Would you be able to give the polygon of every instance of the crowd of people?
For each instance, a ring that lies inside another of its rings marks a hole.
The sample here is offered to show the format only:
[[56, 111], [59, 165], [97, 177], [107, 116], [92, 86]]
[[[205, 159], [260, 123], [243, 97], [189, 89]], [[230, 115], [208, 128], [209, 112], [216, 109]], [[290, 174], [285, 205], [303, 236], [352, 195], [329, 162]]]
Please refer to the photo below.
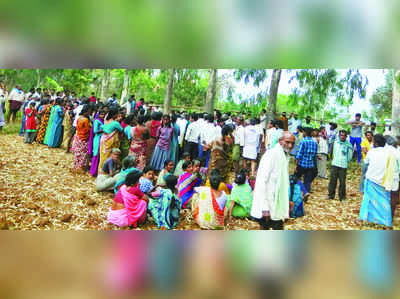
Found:
[[[100, 192], [115, 192], [114, 201], [108, 212], [107, 221], [121, 227], [136, 227], [151, 218], [160, 229], [173, 229], [179, 224], [181, 209], [189, 209], [198, 225], [206, 229], [223, 229], [233, 217], [250, 218], [258, 222], [261, 229], [283, 229], [285, 220], [304, 216], [304, 205], [310, 197], [313, 181], [318, 177], [322, 180], [328, 180], [327, 165], [331, 161], [327, 200], [335, 200], [337, 184], [339, 180], [339, 201], [346, 201], [346, 180], [347, 170], [355, 152], [362, 171], [359, 191], [364, 193], [359, 216], [361, 220], [391, 227], [396, 206], [399, 200], [400, 138], [375, 133], [376, 124], [365, 125], [359, 113], [349, 124], [351, 128], [350, 137], [346, 130], [338, 130], [338, 125], [333, 123], [315, 128], [309, 116], [302, 122], [294, 112], [288, 117], [285, 113], [273, 119], [269, 118], [265, 110], [257, 118], [244, 115], [223, 114], [217, 110], [212, 113], [187, 113], [183, 111], [163, 112], [133, 95], [120, 105], [115, 93], [103, 103], [92, 93], [90, 97], [83, 96], [79, 97], [73, 92], [31, 88], [26, 94], [19, 84], [6, 95], [5, 86], [0, 84], [0, 97], [4, 99], [0, 107], [0, 127], [4, 126], [5, 99], [9, 102], [7, 122], [15, 122], [18, 110], [23, 112], [20, 133], [26, 144], [36, 143], [62, 149], [74, 155], [73, 169], [78, 172], [88, 172], [96, 178], [95, 189]], [[289, 167], [291, 157], [294, 161], [294, 170]]]

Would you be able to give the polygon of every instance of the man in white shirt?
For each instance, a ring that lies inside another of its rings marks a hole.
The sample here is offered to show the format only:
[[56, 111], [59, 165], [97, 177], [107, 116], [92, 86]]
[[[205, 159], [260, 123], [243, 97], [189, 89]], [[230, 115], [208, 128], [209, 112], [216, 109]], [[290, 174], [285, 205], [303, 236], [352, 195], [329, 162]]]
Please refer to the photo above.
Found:
[[210, 150], [208, 146], [216, 139], [216, 132], [214, 128], [214, 116], [211, 114], [207, 114], [205, 118], [205, 121], [200, 131], [200, 141], [203, 146], [203, 154], [206, 158], [206, 167], [208, 167], [209, 160], [210, 158]]
[[239, 171], [239, 166], [240, 158], [242, 157], [244, 142], [244, 132], [243, 119], [239, 117], [236, 120], [236, 127], [233, 133], [233, 136], [235, 140], [235, 144], [233, 148], [232, 157], [234, 168], [236, 175]]
[[[390, 151], [385, 147], [386, 141], [384, 137], [380, 134], [376, 134], [374, 137], [374, 147], [368, 152], [364, 162], [368, 167], [364, 188], [364, 195], [360, 210], [360, 219], [365, 221], [392, 227], [392, 214], [390, 197], [390, 193], [394, 188], [394, 183], [397, 179], [397, 187], [398, 189], [399, 162], [396, 156], [392, 155]], [[389, 159], [394, 160], [389, 162]]]
[[288, 122], [289, 126], [289, 130], [297, 139], [297, 129], [302, 123], [300, 119], [298, 119], [298, 117], [297, 113], [293, 113], [291, 118], [290, 118]]
[[111, 97], [107, 100], [107, 104], [113, 105], [117, 105], [118, 103], [117, 95], [115, 93], [111, 96], [113, 97]]
[[184, 151], [190, 154], [191, 160], [197, 159], [198, 155], [198, 149], [199, 151], [198, 145], [200, 133], [197, 121], [198, 121], [198, 115], [195, 113], [193, 113], [190, 118], [190, 123], [187, 129], [185, 139], [186, 142]]
[[256, 126], [256, 122], [255, 119], [251, 119], [249, 125], [244, 128], [244, 136], [243, 159], [243, 168], [247, 168], [248, 161], [252, 162], [251, 163], [251, 176], [254, 177], [256, 170], [256, 162], [258, 154], [258, 148], [261, 141], [261, 135], [259, 131]]
[[7, 123], [10, 123], [10, 117], [12, 122], [15, 122], [17, 113], [23, 105], [25, 101], [24, 93], [22, 89], [21, 85], [17, 84], [15, 88], [13, 88], [8, 97], [9, 105], [9, 112], [7, 118]]

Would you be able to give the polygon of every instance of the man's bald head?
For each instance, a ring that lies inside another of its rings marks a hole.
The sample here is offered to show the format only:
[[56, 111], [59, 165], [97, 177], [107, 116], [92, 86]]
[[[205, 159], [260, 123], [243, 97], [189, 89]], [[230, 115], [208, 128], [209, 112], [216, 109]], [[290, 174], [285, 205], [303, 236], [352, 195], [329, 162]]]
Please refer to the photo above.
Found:
[[280, 144], [287, 153], [290, 153], [293, 148], [294, 148], [295, 142], [296, 140], [294, 135], [288, 131], [284, 131], [282, 136], [279, 138], [279, 142]]

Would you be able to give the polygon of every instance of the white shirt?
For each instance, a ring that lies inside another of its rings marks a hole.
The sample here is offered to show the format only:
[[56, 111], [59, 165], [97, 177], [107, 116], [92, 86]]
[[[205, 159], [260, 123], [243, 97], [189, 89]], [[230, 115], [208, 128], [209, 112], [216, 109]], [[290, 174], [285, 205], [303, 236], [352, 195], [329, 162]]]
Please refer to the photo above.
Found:
[[328, 154], [328, 144], [327, 140], [321, 137], [320, 137], [318, 145], [318, 154]]
[[244, 146], [244, 130], [245, 128], [241, 125], [237, 127], [234, 132], [233, 135], [235, 139], [235, 144], [237, 145]]
[[214, 128], [214, 124], [212, 123], [206, 123], [201, 127], [200, 134], [200, 138], [201, 144], [206, 144], [208, 145], [215, 140], [216, 135], [216, 131]]
[[214, 140], [217, 140], [221, 138], [222, 136], [222, 128], [218, 125], [214, 125]]
[[188, 126], [185, 138], [186, 141], [191, 142], [198, 143], [198, 139], [200, 135], [200, 129], [198, 123], [198, 121], [192, 123]]
[[302, 125], [300, 124], [302, 123], [300, 119], [296, 119], [292, 118], [290, 119], [289, 119], [288, 123], [289, 127], [288, 128], [290, 132], [294, 134], [297, 133], [297, 128]]
[[72, 126], [76, 128], [78, 119], [79, 117], [79, 115], [83, 108], [83, 105], [78, 106], [76, 109], [74, 109], [75, 116], [73, 124], [74, 125]]
[[262, 124], [257, 125], [255, 126], [257, 131], [258, 131], [260, 135], [262, 138], [262, 140], [260, 141], [264, 142], [265, 138], [264, 134], [264, 130]]
[[260, 115], [260, 124], [262, 128], [266, 130], [267, 128], [267, 115]]
[[268, 129], [266, 133], [267, 136], [265, 137], [267, 137], [265, 141], [266, 143], [267, 148], [270, 144], [272, 140], [272, 138], [276, 130], [277, 129], [273, 127], [273, 128]]
[[24, 92], [22, 91], [18, 92], [16, 88], [14, 88], [9, 95], [9, 100], [19, 101], [20, 102], [24, 102]]
[[257, 157], [257, 150], [259, 145], [260, 135], [259, 130], [258, 132], [257, 126], [255, 126], [249, 125], [251, 126], [247, 126], [244, 130], [244, 140], [243, 157], [249, 159], [255, 160]]
[[[187, 124], [187, 120], [184, 118], [178, 118], [176, 123], [180, 128], [180, 134], [178, 138], [179, 142], [179, 144], [182, 144], [185, 133], [186, 126]], [[156, 108], [158, 109], [157, 106]]]
[[382, 186], [382, 184], [386, 167], [388, 157], [388, 153], [386, 149], [383, 147], [379, 147], [377, 148], [373, 148], [368, 152], [364, 161], [368, 165], [368, 169], [366, 174], [366, 178], [379, 185]]

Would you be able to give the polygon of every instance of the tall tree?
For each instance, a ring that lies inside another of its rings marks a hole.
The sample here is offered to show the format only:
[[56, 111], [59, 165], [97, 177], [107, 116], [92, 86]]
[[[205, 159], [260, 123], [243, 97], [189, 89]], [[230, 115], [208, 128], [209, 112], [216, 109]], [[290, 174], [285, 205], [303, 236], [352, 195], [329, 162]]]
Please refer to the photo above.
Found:
[[270, 87], [269, 91], [268, 104], [267, 110], [270, 117], [272, 116], [276, 116], [276, 107], [278, 91], [281, 75], [281, 69], [274, 69], [272, 75]]
[[393, 80], [393, 88], [392, 109], [392, 131], [395, 137], [400, 135], [400, 70], [396, 70], [394, 71]]
[[130, 84], [130, 76], [129, 71], [128, 69], [124, 69], [124, 73], [123, 86], [121, 94], [121, 98], [120, 102], [122, 105], [125, 101], [126, 96], [128, 95]]
[[100, 97], [103, 102], [107, 101], [106, 100], [106, 91], [108, 91], [108, 89], [110, 78], [110, 69], [104, 69], [103, 71], [103, 75], [101, 83], [101, 88]]
[[394, 74], [393, 70], [389, 70], [385, 75], [385, 85], [378, 87], [373, 93], [370, 99], [370, 102], [372, 106], [372, 116], [379, 122], [383, 122], [385, 118], [391, 118], [392, 114], [392, 110], [393, 90]]
[[210, 71], [210, 75], [205, 104], [205, 111], [208, 113], [212, 114], [214, 111], [214, 107], [216, 95], [217, 85], [217, 69], [211, 69]]
[[175, 73], [175, 69], [172, 69], [168, 72], [170, 72], [170, 74], [166, 89], [164, 103], [164, 113], [168, 114], [169, 113], [171, 112], [172, 97], [173, 93], [173, 89]]

